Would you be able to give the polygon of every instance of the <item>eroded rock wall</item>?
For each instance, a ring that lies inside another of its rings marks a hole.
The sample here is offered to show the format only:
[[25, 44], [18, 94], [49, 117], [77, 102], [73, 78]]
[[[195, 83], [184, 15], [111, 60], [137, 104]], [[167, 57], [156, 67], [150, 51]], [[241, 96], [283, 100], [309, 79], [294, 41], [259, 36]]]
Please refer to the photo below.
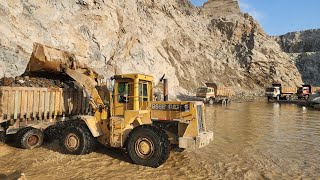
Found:
[[[215, 9], [223, 9], [223, 3], [228, 1], [211, 1], [201, 8], [192, 7], [188, 1], [170, 0], [122, 0], [118, 1], [104, 0], [83, 0], [75, 1], [53, 0], [0, 1], [0, 28], [0, 76], [16, 76], [23, 72], [32, 51], [32, 42], [38, 42], [69, 51], [83, 57], [88, 64], [102, 74], [109, 77], [115, 73], [139, 73], [152, 74], [157, 81], [164, 73], [170, 80], [170, 91], [172, 95], [191, 92], [197, 87], [208, 81], [216, 82], [221, 85], [232, 86], [241, 91], [246, 89], [259, 90], [275, 81], [290, 85], [301, 84], [300, 74], [288, 55], [281, 50], [279, 44], [264, 33], [260, 26], [251, 16], [231, 10], [221, 10], [228, 12], [221, 16], [216, 17], [201, 12], [214, 2], [221, 4]], [[225, 8], [229, 9], [229, 4], [225, 3]], [[230, 1], [231, 5], [236, 1]], [[211, 9], [214, 15], [215, 10]]]
[[240, 8], [237, 0], [209, 0], [205, 3], [204, 4], [202, 10], [207, 16], [212, 17], [217, 17], [226, 16], [232, 14], [240, 14]]
[[303, 83], [312, 85], [316, 86], [320, 86], [320, 29], [312, 29], [314, 30], [309, 30], [297, 32], [291, 32], [281, 36], [275, 38], [285, 52], [289, 53], [288, 54], [295, 63], [302, 77]]

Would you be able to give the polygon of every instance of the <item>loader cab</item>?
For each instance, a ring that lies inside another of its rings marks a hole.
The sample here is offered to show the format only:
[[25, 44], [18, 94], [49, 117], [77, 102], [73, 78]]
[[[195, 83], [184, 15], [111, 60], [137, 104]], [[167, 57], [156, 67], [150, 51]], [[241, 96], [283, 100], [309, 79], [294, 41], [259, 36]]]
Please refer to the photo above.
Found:
[[152, 86], [153, 78], [150, 76], [139, 74], [126, 74], [122, 75], [114, 75], [115, 85], [114, 84], [113, 108], [114, 116], [124, 116], [125, 111], [129, 110], [133, 111], [146, 110], [150, 109], [150, 100], [151, 102], [153, 97], [152, 94]]

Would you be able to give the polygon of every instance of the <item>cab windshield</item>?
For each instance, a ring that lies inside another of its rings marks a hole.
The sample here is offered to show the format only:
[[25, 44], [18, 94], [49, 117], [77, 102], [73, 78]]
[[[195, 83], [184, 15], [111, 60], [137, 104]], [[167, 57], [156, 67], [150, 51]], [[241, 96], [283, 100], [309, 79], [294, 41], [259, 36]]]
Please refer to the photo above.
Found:
[[266, 92], [274, 92], [275, 88], [268, 88], [267, 87]]
[[197, 91], [197, 93], [207, 93], [208, 92], [208, 88], [198, 88]]

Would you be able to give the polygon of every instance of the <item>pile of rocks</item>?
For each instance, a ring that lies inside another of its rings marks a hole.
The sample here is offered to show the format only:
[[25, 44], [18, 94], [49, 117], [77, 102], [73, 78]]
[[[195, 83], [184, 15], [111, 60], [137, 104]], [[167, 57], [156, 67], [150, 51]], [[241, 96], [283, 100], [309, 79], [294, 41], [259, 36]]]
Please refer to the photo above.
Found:
[[0, 86], [22, 87], [36, 87], [55, 88], [66, 88], [75, 87], [75, 85], [73, 81], [67, 80], [69, 81], [64, 81], [60, 79], [49, 79], [42, 77], [37, 77], [23, 76], [19, 76], [14, 78], [12, 77], [4, 77], [0, 79]]

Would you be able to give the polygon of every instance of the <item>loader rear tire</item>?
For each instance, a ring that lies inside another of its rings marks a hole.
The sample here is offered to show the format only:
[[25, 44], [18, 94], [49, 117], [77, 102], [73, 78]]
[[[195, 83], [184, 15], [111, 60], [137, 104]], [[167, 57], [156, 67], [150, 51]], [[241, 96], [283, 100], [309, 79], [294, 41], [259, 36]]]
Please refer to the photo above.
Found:
[[69, 123], [67, 128], [63, 131], [59, 142], [62, 149], [62, 152], [66, 154], [79, 155], [88, 154], [95, 150], [96, 146], [96, 140], [92, 135], [86, 124], [79, 122], [72, 122], [74, 123]]
[[16, 135], [16, 139], [17, 147], [25, 149], [32, 149], [37, 148], [41, 146], [43, 142], [43, 139], [44, 135], [42, 131], [38, 129], [32, 128], [25, 128], [18, 131], [18, 133]]
[[136, 128], [131, 132], [128, 138], [126, 145], [126, 149], [130, 158], [135, 164], [152, 167], [154, 168], [158, 167], [164, 163], [168, 159], [170, 152], [170, 145], [168, 137], [164, 131], [156, 127], [148, 125], [144, 125]]

